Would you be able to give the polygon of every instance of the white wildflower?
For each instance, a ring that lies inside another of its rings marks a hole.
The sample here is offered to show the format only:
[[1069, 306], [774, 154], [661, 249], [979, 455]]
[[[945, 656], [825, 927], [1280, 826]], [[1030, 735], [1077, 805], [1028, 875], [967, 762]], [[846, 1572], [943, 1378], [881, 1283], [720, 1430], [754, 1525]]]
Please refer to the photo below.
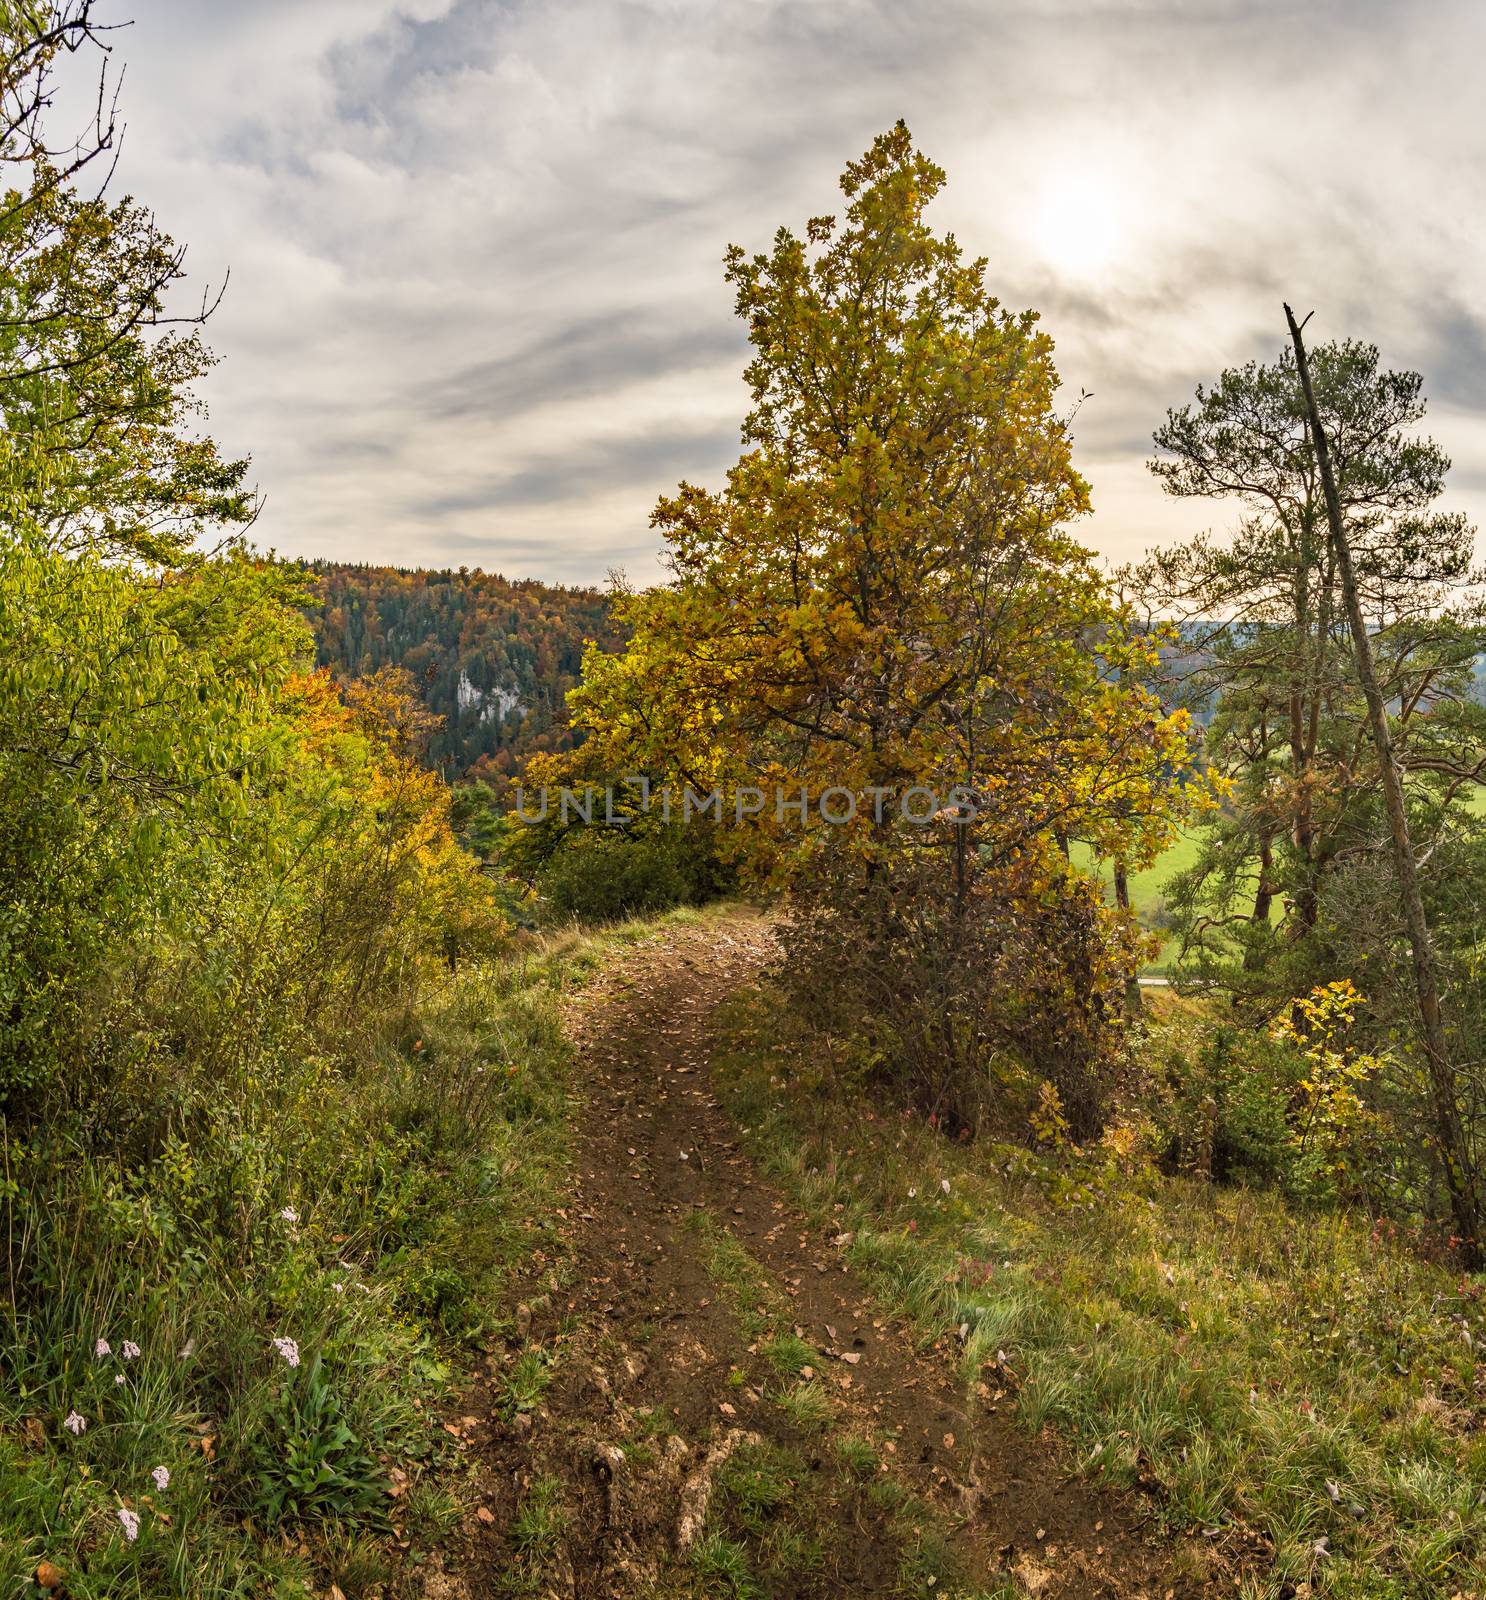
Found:
[[951, 1191], [951, 1187], [950, 1180], [946, 1179], [941, 1179], [940, 1186], [942, 1191], [945, 1195], [949, 1195]]
[[298, 1211], [291, 1206], [285, 1206], [279, 1214], [281, 1219], [290, 1223], [296, 1223], [300, 1220]]
[[126, 1361], [138, 1358], [141, 1353], [140, 1346], [130, 1341], [125, 1341], [121, 1347], [121, 1355]]
[[335, 1293], [343, 1295], [345, 1286], [343, 1282], [335, 1281], [332, 1286]]
[[167, 1489], [170, 1481], [170, 1473], [167, 1467], [163, 1465], [159, 1465], [151, 1470], [151, 1476], [156, 1486], [157, 1490], [162, 1492]]
[[907, 1192], [909, 1199], [915, 1199], [917, 1196], [917, 1189], [914, 1187], [910, 1187]]
[[118, 1519], [122, 1527], [127, 1541], [134, 1542], [138, 1537], [140, 1526], [139, 1518], [136, 1513], [126, 1507], [119, 1507], [117, 1514]]
[[87, 1420], [74, 1410], [69, 1412], [62, 1425], [75, 1436], [80, 1436], [85, 1430], [87, 1426]]
[[285, 1337], [275, 1337], [272, 1342], [274, 1349], [290, 1367], [298, 1367], [300, 1363], [300, 1355], [297, 1343], [294, 1339]]
[[122, 1386], [125, 1382], [125, 1375], [121, 1372], [116, 1374], [113, 1381], [115, 1386]]
[[101, 1359], [111, 1354], [111, 1347], [106, 1339], [100, 1338], [95, 1343], [94, 1352], [95, 1358]]
[[178, 1353], [177, 1360], [187, 1360], [194, 1354], [196, 1346], [196, 1342], [193, 1336], [187, 1340], [185, 1344]]

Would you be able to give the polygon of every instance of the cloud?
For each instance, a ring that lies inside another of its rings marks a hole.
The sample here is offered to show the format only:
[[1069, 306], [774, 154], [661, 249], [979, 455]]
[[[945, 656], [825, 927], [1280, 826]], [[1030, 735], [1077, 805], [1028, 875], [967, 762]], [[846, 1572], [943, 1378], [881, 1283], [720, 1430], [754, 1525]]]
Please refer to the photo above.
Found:
[[496, 422], [554, 401], [603, 396], [629, 384], [673, 373], [689, 373], [729, 359], [740, 368], [748, 345], [741, 329], [731, 321], [715, 320], [679, 325], [656, 308], [640, 307], [566, 324], [506, 353], [488, 357], [434, 378], [409, 396], [410, 403], [432, 418], [475, 415]]
[[469, 479], [454, 488], [417, 496], [407, 510], [436, 521], [454, 514], [584, 504], [603, 491], [638, 489], [642, 494], [677, 477], [693, 478], [720, 475], [737, 449], [737, 430], [646, 430], [630, 437], [591, 444], [579, 454], [551, 452], [524, 459], [505, 472]]
[[991, 5], [975, 0], [321, 0], [103, 1], [106, 11], [138, 20], [114, 41], [128, 67], [121, 185], [154, 205], [203, 280], [233, 279], [210, 338], [224, 361], [205, 386], [214, 431], [232, 453], [250, 451], [269, 502], [258, 532], [288, 553], [414, 563], [462, 562], [563, 580], [596, 579], [618, 562], [642, 582], [657, 574], [648, 510], [682, 475], [716, 482], [736, 452], [745, 346], [720, 269], [727, 242], [763, 247], [779, 224], [837, 208], [836, 173], [900, 114], [951, 178], [937, 220], [989, 261], [992, 284], [1009, 308], [1038, 307], [1057, 344], [1067, 403], [1092, 390], [1076, 421], [1078, 455], [1099, 508], [1081, 536], [1116, 559], [1205, 520], [1166, 500], [1142, 468], [1153, 426], [1224, 366], [1277, 354], [1285, 339], [1280, 299], [1315, 310], [1318, 334], [1373, 339], [1390, 363], [1424, 370], [1436, 432], [1457, 461], [1455, 504], [1486, 516], [1486, 242], [1478, 218], [1486, 129], [1475, 110], [1486, 13], [1474, 0], [1196, 0], [1042, 0]]

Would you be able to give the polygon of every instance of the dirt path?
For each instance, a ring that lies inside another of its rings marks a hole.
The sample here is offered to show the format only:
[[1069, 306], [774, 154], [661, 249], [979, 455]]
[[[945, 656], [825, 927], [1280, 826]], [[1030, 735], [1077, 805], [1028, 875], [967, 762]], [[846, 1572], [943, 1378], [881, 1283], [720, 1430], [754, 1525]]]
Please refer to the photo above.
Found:
[[[516, 1348], [493, 1361], [490, 1388], [470, 1402], [500, 1420], [480, 1449], [491, 1489], [471, 1572], [473, 1593], [604, 1597], [693, 1595], [880, 1596], [943, 1592], [929, 1535], [937, 1527], [967, 1592], [1065, 1597], [1182, 1597], [1204, 1592], [1173, 1575], [1170, 1551], [1153, 1546], [1145, 1503], [1065, 1480], [1049, 1450], [987, 1405], [995, 1375], [969, 1400], [948, 1356], [922, 1349], [870, 1302], [831, 1234], [811, 1229], [751, 1164], [708, 1079], [716, 1004], [753, 976], [772, 951], [767, 923], [738, 912], [643, 944], [573, 1008], [583, 1106], [571, 1224], [576, 1270], [519, 1316]], [[732, 1574], [729, 1547], [755, 1552], [751, 1580]]]

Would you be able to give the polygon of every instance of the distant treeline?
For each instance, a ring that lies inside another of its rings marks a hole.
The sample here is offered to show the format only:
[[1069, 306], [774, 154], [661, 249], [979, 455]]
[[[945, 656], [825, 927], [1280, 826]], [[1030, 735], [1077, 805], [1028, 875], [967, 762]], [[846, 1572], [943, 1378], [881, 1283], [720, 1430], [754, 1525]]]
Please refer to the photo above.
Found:
[[452, 779], [474, 774], [497, 784], [514, 774], [532, 752], [566, 749], [571, 743], [564, 697], [579, 679], [585, 642], [592, 640], [609, 652], [623, 647], [626, 632], [610, 618], [607, 596], [600, 590], [512, 580], [475, 569], [431, 570], [315, 562], [309, 568], [318, 580], [320, 603], [311, 613], [319, 661], [340, 678], [365, 675], [390, 665], [412, 673], [427, 708], [443, 719], [429, 747], [429, 760]]

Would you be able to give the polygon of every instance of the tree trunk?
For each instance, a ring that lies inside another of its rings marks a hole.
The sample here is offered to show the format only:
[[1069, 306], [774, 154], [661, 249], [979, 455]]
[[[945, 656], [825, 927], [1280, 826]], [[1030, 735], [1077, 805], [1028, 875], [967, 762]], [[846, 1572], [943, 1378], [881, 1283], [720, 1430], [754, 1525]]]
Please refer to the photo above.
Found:
[[[1131, 910], [1126, 863], [1123, 858], [1117, 858], [1114, 863], [1113, 873], [1116, 904], [1127, 913]], [[1142, 1000], [1138, 974], [1133, 968], [1126, 974], [1125, 989], [1125, 1008], [1127, 1015], [1133, 1017], [1139, 1015], [1142, 1009]]]
[[1292, 786], [1292, 837], [1302, 864], [1302, 878], [1295, 903], [1307, 933], [1315, 929], [1320, 915], [1316, 884], [1310, 753], [1306, 736], [1307, 720], [1306, 687], [1309, 679], [1312, 644], [1312, 614], [1310, 595], [1313, 559], [1312, 517], [1309, 505], [1301, 512], [1293, 596], [1296, 658], [1291, 667], [1292, 679], [1288, 704]]
[[1243, 962], [1245, 970], [1256, 970], [1262, 962], [1264, 950], [1261, 938], [1269, 935], [1273, 901], [1273, 835], [1267, 823], [1260, 831], [1258, 849], [1259, 871], [1251, 917], [1251, 928], [1256, 931], [1248, 943]]
[[1392, 835], [1397, 874], [1411, 949], [1416, 993], [1431, 1087], [1436, 1140], [1458, 1232], [1472, 1265], [1481, 1260], [1480, 1196], [1466, 1140], [1440, 1005], [1437, 965], [1421, 894], [1399, 770], [1394, 759], [1386, 706], [1377, 680], [1370, 638], [1361, 606], [1349, 544], [1325, 434], [1314, 395], [1301, 329], [1287, 303], [1284, 308], [1293, 342], [1324, 492], [1330, 533], [1355, 650], [1358, 672], [1366, 703]]

